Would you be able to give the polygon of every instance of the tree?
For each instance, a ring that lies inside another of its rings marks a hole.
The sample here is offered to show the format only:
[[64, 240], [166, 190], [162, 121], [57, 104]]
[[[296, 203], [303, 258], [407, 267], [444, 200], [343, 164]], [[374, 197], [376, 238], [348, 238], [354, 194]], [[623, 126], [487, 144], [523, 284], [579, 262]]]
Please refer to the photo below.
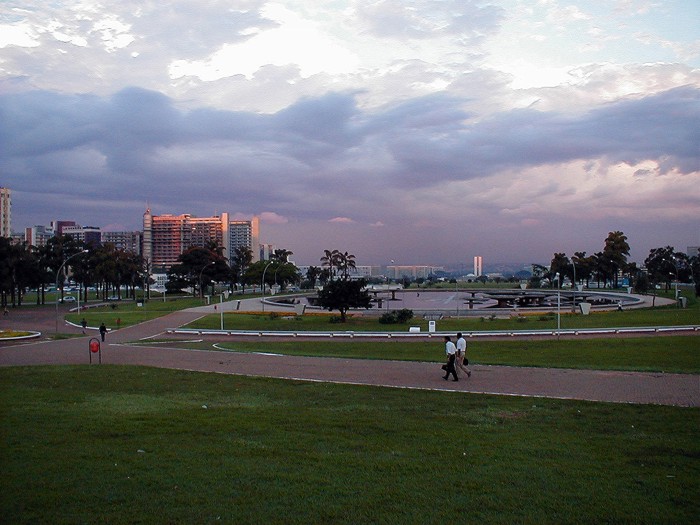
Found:
[[549, 278], [552, 285], [554, 285], [555, 275], [558, 273], [560, 277], [560, 281], [558, 285], [562, 282], [565, 276], [569, 276], [573, 284], [574, 279], [573, 279], [571, 263], [568, 257], [563, 253], [555, 253], [550, 265]]
[[532, 266], [532, 274], [529, 280], [530, 286], [534, 288], [539, 288], [542, 280], [548, 271], [548, 269], [544, 266], [539, 264], [533, 263]]
[[609, 232], [605, 241], [605, 245], [602, 254], [604, 260], [602, 265], [606, 266], [609, 264], [612, 274], [612, 288], [618, 288], [618, 274], [620, 270], [624, 270], [627, 262], [627, 258], [630, 252], [630, 247], [627, 242], [627, 238], [622, 231]]
[[700, 297], [700, 256], [697, 255], [690, 258], [688, 262], [690, 267], [691, 274], [691, 278], [694, 284], [695, 293], [696, 297]]
[[580, 282], [584, 280], [587, 288], [589, 285], [589, 281], [593, 272], [594, 264], [594, 256], [586, 256], [586, 251], [582, 252], [575, 252], [571, 259], [572, 265], [572, 273], [576, 273], [576, 281]]
[[310, 285], [309, 287], [312, 288], [316, 285], [316, 281], [320, 276], [322, 271], [319, 267], [311, 266], [307, 269], [306, 278]]
[[355, 255], [335, 249], [333, 250], [324, 250], [324, 256], [320, 258], [323, 267], [328, 269], [331, 279], [338, 275], [347, 280], [349, 277], [350, 271], [356, 268]]
[[653, 284], [657, 284], [664, 283], [666, 287], [666, 291], [670, 289], [672, 280], [676, 277], [676, 264], [675, 260], [676, 254], [675, 249], [671, 246], [657, 248], [651, 249], [649, 254], [644, 262], [649, 277], [649, 281]]
[[247, 247], [236, 247], [231, 258], [231, 272], [234, 284], [240, 282], [243, 286], [243, 292], [245, 292], [245, 285], [244, 276], [253, 259], [253, 254], [251, 249]]
[[168, 273], [168, 291], [175, 291], [187, 287], [192, 287], [194, 297], [199, 292], [201, 298], [204, 294], [204, 289], [213, 282], [227, 281], [230, 270], [221, 252], [209, 248], [197, 247], [191, 247], [178, 257], [178, 264], [172, 266]]
[[285, 249], [276, 249], [270, 257], [270, 260], [277, 261], [283, 263], [288, 262], [289, 255], [290, 257], [294, 253]]
[[244, 281], [248, 284], [255, 285], [262, 285], [262, 281], [264, 276], [264, 284], [271, 287], [275, 284], [279, 284], [283, 289], [289, 283], [294, 283], [299, 281], [300, 279], [297, 267], [291, 263], [277, 260], [263, 261], [252, 263], [247, 269], [243, 277]]
[[368, 292], [364, 289], [366, 285], [365, 279], [355, 280], [334, 279], [327, 283], [318, 293], [318, 297], [317, 304], [325, 309], [330, 311], [337, 310], [340, 312], [341, 322], [346, 322], [346, 312], [351, 308], [371, 308], [371, 298]]
[[371, 308], [371, 297], [365, 289], [366, 283], [365, 279], [351, 280], [349, 276], [350, 269], [356, 267], [355, 256], [338, 250], [324, 250], [324, 256], [320, 259], [323, 266], [327, 267], [329, 279], [318, 293], [317, 304], [330, 311], [339, 310], [341, 317], [341, 322], [346, 322], [346, 311], [351, 308]]

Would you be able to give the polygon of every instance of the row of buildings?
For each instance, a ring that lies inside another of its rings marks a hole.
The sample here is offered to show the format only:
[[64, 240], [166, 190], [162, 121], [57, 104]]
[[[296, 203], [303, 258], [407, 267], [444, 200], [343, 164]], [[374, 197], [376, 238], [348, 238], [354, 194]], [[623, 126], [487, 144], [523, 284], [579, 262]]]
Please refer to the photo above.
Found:
[[[165, 272], [175, 264], [182, 253], [190, 247], [206, 247], [213, 242], [224, 248], [224, 255], [230, 259], [238, 248], [249, 248], [253, 255], [253, 261], [267, 260], [274, 251], [274, 246], [260, 243], [259, 219], [255, 216], [250, 220], [231, 220], [228, 213], [210, 217], [198, 217], [188, 214], [173, 215], [169, 214], [155, 215], [148, 208], [143, 216], [143, 229], [139, 231], [102, 231], [99, 227], [78, 225], [75, 221], [51, 221], [49, 225], [39, 225], [26, 228], [22, 234], [11, 234], [11, 191], [7, 188], [0, 188], [0, 235], [38, 247], [44, 246], [51, 237], [68, 235], [89, 245], [103, 245], [109, 243], [121, 250], [140, 255], [149, 263], [153, 272]], [[443, 266], [413, 265], [392, 265], [383, 268], [379, 266], [356, 266], [352, 276], [356, 278], [382, 276], [397, 280], [406, 277], [413, 279], [426, 278], [445, 271]], [[480, 256], [474, 258], [474, 276], [482, 275], [483, 261]], [[300, 270], [304, 275], [309, 266], [299, 266]]]
[[103, 231], [97, 226], [82, 226], [73, 221], [51, 221], [49, 225], [39, 225], [25, 228], [22, 233], [13, 233], [11, 223], [11, 192], [9, 188], [0, 187], [0, 236], [13, 238], [17, 242], [24, 242], [31, 246], [42, 247], [54, 236], [68, 235], [89, 245], [98, 246], [112, 243], [117, 249], [140, 255], [149, 263], [153, 271], [166, 271], [176, 263], [180, 255], [190, 247], [207, 247], [214, 243], [224, 248], [224, 255], [230, 259], [237, 248], [249, 248], [253, 255], [253, 261], [267, 259], [274, 250], [273, 246], [259, 243], [259, 220], [256, 216], [249, 220], [231, 220], [228, 213], [210, 217], [198, 217], [188, 214], [173, 215], [169, 214], [155, 215], [148, 208], [143, 216], [143, 229], [139, 231]]

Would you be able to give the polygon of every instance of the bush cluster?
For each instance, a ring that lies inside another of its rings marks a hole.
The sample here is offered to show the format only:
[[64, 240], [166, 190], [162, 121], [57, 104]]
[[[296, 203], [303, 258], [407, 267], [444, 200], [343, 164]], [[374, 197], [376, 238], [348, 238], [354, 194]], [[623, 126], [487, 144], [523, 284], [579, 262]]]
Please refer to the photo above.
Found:
[[384, 324], [397, 324], [406, 323], [414, 317], [413, 311], [409, 309], [402, 309], [400, 310], [395, 310], [382, 314], [379, 319], [379, 323]]

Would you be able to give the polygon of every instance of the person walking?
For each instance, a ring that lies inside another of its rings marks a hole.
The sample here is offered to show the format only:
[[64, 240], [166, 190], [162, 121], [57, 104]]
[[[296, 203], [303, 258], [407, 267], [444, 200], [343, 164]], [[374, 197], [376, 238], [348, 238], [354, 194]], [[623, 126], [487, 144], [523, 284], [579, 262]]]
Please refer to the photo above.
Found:
[[456, 369], [466, 373], [467, 377], [471, 377], [471, 370], [467, 368], [468, 362], [466, 353], [467, 347], [467, 343], [463, 336], [461, 332], [457, 332], [456, 353]]
[[442, 379], [448, 380], [451, 373], [454, 377], [453, 381], [458, 381], [457, 373], [455, 368], [456, 348], [455, 344], [451, 340], [449, 336], [444, 336], [445, 346], [445, 350], [447, 358], [446, 374]]
[[81, 321], [82, 331], [83, 335], [84, 334], [86, 333], [87, 323], [86, 319], [84, 317]]
[[99, 330], [101, 337], [101, 341], [103, 342], [105, 341], [105, 337], [107, 330], [106, 326], [105, 326], [104, 322], [102, 322], [99, 328]]

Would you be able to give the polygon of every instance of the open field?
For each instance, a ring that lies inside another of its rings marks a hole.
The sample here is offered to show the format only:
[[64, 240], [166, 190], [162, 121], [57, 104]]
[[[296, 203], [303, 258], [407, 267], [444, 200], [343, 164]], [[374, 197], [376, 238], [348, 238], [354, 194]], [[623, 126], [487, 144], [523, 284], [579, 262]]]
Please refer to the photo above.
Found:
[[482, 523], [693, 523], [700, 512], [700, 409], [531, 399], [285, 381], [120, 366], [12, 368], [0, 370], [1, 449], [0, 507], [6, 523], [433, 523], [467, 521]]

